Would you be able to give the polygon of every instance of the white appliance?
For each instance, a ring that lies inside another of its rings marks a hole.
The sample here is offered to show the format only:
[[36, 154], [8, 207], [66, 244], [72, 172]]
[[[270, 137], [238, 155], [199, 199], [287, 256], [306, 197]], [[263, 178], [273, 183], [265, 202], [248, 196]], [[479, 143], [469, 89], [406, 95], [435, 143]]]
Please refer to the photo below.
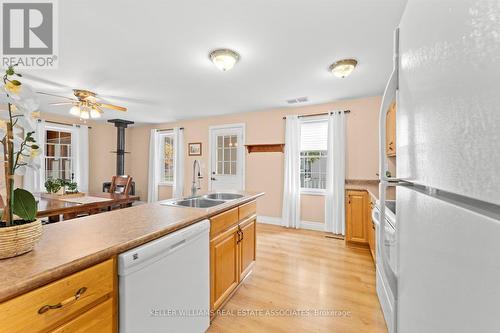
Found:
[[[379, 231], [380, 225], [380, 204], [378, 200], [372, 211], [372, 219], [374, 223], [376, 232], [376, 243], [377, 247], [376, 252], [376, 262], [381, 263], [381, 253], [380, 246], [384, 246], [387, 257], [387, 260], [392, 270], [397, 271], [397, 247], [396, 236], [395, 201], [386, 201], [386, 206], [385, 217], [386, 221], [385, 226], [385, 239], [383, 243], [380, 239], [380, 235]], [[389, 332], [394, 332], [396, 323], [395, 322], [395, 297], [390, 289], [388, 278], [381, 265], [376, 265], [376, 289], [386, 323]]]
[[[380, 114], [380, 226], [378, 233], [382, 243], [387, 239], [386, 222], [385, 190], [389, 186], [396, 186], [397, 203], [396, 228], [397, 268], [390, 267], [387, 247], [380, 246], [380, 260], [377, 264], [386, 276], [387, 284], [394, 298], [394, 326], [392, 332], [405, 333], [420, 332], [500, 332], [500, 60], [500, 6], [498, 1], [455, 0], [451, 1], [408, 0], [395, 40], [395, 67], [385, 91]], [[397, 104], [397, 178], [386, 178], [387, 167], [384, 150], [386, 110], [394, 99]]]
[[203, 333], [209, 328], [209, 221], [205, 220], [121, 254], [118, 257], [119, 291], [119, 333], [163, 333], [167, 332], [186, 333]]

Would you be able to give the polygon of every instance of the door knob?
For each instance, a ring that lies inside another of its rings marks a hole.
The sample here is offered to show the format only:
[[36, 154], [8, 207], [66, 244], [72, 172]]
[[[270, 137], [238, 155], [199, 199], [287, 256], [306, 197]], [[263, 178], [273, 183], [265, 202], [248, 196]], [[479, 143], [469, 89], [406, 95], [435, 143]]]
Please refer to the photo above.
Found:
[[214, 181], [216, 180], [216, 178], [212, 177], [211, 176], [211, 180]]

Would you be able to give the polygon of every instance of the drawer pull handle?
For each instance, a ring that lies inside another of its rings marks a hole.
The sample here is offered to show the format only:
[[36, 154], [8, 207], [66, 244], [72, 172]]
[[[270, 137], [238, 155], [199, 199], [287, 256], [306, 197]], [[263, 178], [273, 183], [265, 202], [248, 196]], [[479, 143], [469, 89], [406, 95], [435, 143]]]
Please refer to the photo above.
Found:
[[81, 287], [75, 294], [75, 295], [57, 304], [53, 305], [45, 305], [41, 307], [38, 311], [39, 314], [43, 314], [48, 311], [54, 309], [58, 309], [64, 307], [64, 306], [77, 301], [87, 290], [87, 288], [85, 287]]

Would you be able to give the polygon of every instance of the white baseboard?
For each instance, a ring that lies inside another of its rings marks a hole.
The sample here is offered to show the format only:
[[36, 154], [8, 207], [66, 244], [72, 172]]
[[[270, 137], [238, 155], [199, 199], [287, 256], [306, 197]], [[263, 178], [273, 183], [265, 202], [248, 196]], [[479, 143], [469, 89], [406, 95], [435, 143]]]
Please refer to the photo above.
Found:
[[282, 219], [281, 217], [277, 217], [265, 216], [258, 215], [257, 218], [257, 222], [259, 223], [275, 225], [281, 226], [282, 224]]
[[325, 224], [320, 222], [308, 221], [301, 221], [300, 224], [301, 228], [304, 229], [318, 231], [324, 231], [324, 228]]
[[[275, 225], [282, 226], [282, 219], [281, 217], [277, 217], [267, 216], [258, 215], [257, 218], [257, 222], [259, 223]], [[301, 221], [300, 224], [301, 229], [304, 229], [318, 231], [324, 231], [324, 223], [319, 222], [307, 221]]]

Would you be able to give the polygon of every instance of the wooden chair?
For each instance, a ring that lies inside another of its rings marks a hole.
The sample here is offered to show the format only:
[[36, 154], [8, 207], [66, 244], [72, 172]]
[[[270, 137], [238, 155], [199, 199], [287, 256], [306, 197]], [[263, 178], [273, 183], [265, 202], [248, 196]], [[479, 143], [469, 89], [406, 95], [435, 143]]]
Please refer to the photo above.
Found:
[[130, 194], [132, 179], [132, 177], [127, 175], [123, 175], [121, 176], [113, 176], [112, 179], [110, 188], [109, 192], [112, 193], [126, 194]]
[[[126, 195], [130, 194], [132, 181], [132, 177], [128, 175], [123, 175], [119, 176], [113, 176], [112, 178], [111, 185], [108, 193], [128, 194]], [[113, 207], [109, 207], [108, 210], [130, 207], [132, 205], [130, 204], [121, 204], [121, 205]]]

